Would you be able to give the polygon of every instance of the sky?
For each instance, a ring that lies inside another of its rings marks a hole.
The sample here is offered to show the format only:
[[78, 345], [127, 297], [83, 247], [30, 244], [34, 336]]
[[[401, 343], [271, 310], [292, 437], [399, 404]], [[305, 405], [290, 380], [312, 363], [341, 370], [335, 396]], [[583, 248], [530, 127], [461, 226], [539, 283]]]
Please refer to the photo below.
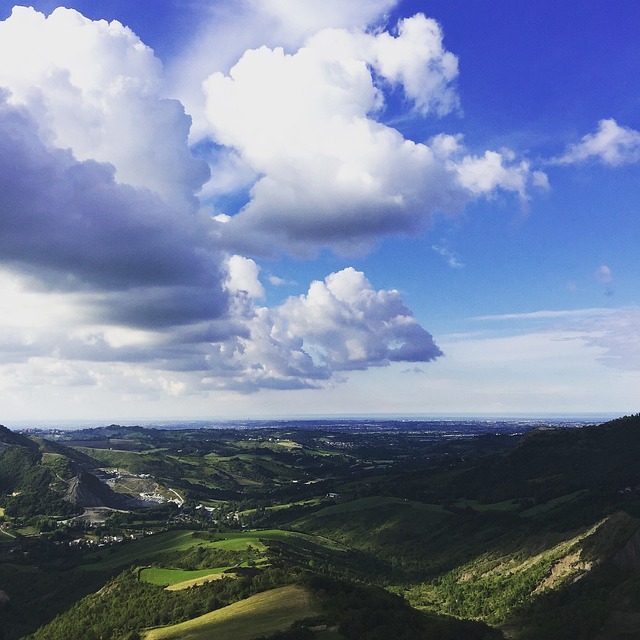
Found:
[[325, 415], [557, 415], [637, 413], [640, 384], [640, 57], [640, 7], [635, 0], [516, 3], [511, 0], [239, 0], [235, 2], [159, 0], [70, 0], [64, 7], [47, 0], [20, 7], [1, 0], [0, 15], [0, 421], [9, 425], [23, 421], [247, 418]]

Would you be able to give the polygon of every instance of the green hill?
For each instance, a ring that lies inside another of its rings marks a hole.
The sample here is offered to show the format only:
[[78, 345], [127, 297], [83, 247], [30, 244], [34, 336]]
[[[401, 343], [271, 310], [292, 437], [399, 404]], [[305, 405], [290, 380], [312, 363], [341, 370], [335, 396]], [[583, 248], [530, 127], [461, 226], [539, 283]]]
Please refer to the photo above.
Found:
[[3, 441], [7, 445], [0, 450], [0, 505], [9, 516], [21, 516], [71, 514], [76, 509], [64, 499], [66, 488], [66, 481], [57, 474], [50, 460], [45, 460], [43, 454], [36, 443], [22, 436], [18, 438], [8, 438], [3, 432]]
[[[389, 562], [388, 587], [406, 596], [416, 607], [461, 617], [480, 619], [520, 633], [522, 638], [597, 638], [600, 629], [623, 632], [640, 613], [640, 600], [632, 595], [640, 582], [640, 542], [640, 474], [636, 463], [640, 458], [640, 418], [635, 416], [596, 426], [579, 429], [541, 429], [528, 433], [517, 447], [443, 469], [391, 474], [375, 485], [375, 491], [392, 491], [395, 497], [380, 495], [340, 503], [292, 521], [289, 526], [333, 538]], [[438, 504], [424, 504], [421, 497]]]
[[299, 585], [290, 585], [258, 594], [218, 610], [180, 624], [162, 629], [151, 630], [143, 635], [144, 640], [206, 640], [213, 638], [220, 640], [246, 640], [288, 629], [296, 621], [317, 616], [320, 612], [320, 608], [309, 591]]

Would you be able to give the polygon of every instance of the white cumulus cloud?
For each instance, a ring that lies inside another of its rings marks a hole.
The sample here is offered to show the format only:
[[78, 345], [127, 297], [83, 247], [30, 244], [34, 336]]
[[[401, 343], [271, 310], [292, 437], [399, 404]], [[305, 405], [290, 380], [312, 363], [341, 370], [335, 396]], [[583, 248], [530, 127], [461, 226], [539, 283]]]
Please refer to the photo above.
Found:
[[8, 103], [26, 109], [39, 124], [41, 136], [57, 147], [71, 149], [76, 159], [111, 163], [116, 168], [116, 179], [120, 182], [151, 189], [169, 200], [189, 200], [209, 177], [207, 165], [192, 156], [187, 143], [190, 121], [179, 101], [161, 98], [163, 73], [161, 63], [130, 29], [117, 22], [92, 21], [73, 10], [58, 8], [47, 17], [31, 8], [15, 7], [10, 17], [0, 23], [0, 86], [9, 91]]
[[489, 151], [478, 157], [466, 151], [459, 136], [437, 136], [430, 145], [413, 142], [376, 119], [385, 105], [385, 90], [396, 84], [416, 111], [424, 115], [448, 113], [458, 105], [453, 83], [457, 75], [457, 59], [444, 49], [439, 24], [419, 14], [401, 21], [396, 34], [326, 28], [308, 39], [304, 47], [291, 54], [280, 48], [263, 47], [246, 52], [228, 74], [218, 72], [210, 76], [204, 84], [210, 133], [215, 141], [230, 148], [258, 177], [250, 191], [250, 202], [221, 229], [223, 240], [236, 250], [258, 254], [269, 250], [305, 254], [325, 245], [343, 253], [369, 247], [383, 234], [416, 232], [437, 211], [456, 211], [473, 199], [499, 190], [513, 191], [524, 197], [527, 186], [541, 184], [543, 173], [532, 173], [527, 161], [518, 161], [512, 151]]
[[386, 14], [398, 4], [398, 0], [234, 0], [234, 2], [212, 2], [207, 4], [202, 16], [199, 29], [191, 36], [184, 49], [169, 63], [168, 74], [172, 95], [180, 99], [194, 118], [193, 139], [198, 141], [207, 136], [208, 128], [204, 114], [204, 97], [201, 90], [202, 82], [215, 71], [227, 73], [245, 51], [265, 46], [272, 48], [281, 46], [287, 51], [295, 51], [311, 36], [324, 28], [341, 28], [349, 30], [361, 30], [384, 21]]
[[211, 368], [219, 374], [207, 382], [212, 385], [250, 391], [259, 388], [313, 388], [343, 372], [387, 365], [394, 361], [422, 362], [432, 360], [442, 355], [431, 335], [419, 325], [397, 291], [375, 290], [362, 272], [348, 268], [328, 276], [323, 282], [314, 280], [306, 294], [290, 298], [279, 306], [270, 309], [254, 307], [239, 300], [247, 331], [246, 335], [225, 342], [210, 356]]
[[265, 294], [264, 289], [259, 279], [259, 268], [254, 260], [237, 255], [232, 255], [228, 261], [228, 279], [226, 285], [229, 290], [235, 293], [244, 292], [252, 298], [263, 298]]
[[572, 164], [586, 161], [590, 159], [598, 159], [606, 165], [615, 166], [636, 162], [640, 160], [640, 132], [627, 127], [621, 126], [613, 119], [603, 119], [598, 124], [598, 130], [594, 133], [590, 133], [584, 136], [579, 143], [571, 145], [564, 155], [554, 161], [559, 164]]

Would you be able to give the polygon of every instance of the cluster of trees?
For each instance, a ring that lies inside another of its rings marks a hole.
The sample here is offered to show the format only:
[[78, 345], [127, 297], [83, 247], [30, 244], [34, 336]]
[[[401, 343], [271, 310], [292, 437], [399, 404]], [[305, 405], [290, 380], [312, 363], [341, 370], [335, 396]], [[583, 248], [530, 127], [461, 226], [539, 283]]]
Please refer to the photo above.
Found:
[[517, 571], [487, 571], [479, 575], [471, 575], [464, 579], [460, 570], [449, 573], [436, 581], [435, 589], [430, 590], [430, 594], [435, 594], [440, 603], [439, 610], [462, 618], [481, 619], [491, 623], [499, 623], [510, 617], [523, 603], [529, 599], [536, 588], [549, 573], [553, 562], [551, 558], [545, 558]]
[[37, 448], [15, 446], [6, 448], [0, 452], [0, 504], [5, 510], [7, 515], [14, 517], [29, 517], [37, 515], [70, 515], [76, 512], [76, 508], [64, 499], [63, 484], [57, 484], [54, 471], [47, 466], [42, 464], [42, 455]]
[[174, 551], [164, 554], [162, 560], [162, 565], [166, 567], [169, 566], [176, 569], [195, 570], [205, 569], [213, 567], [236, 566], [246, 562], [249, 563], [257, 561], [262, 555], [259, 551], [249, 546], [246, 550], [231, 550], [212, 547], [197, 546], [192, 548], [185, 552]]
[[402, 599], [378, 587], [331, 579], [317, 575], [307, 578], [306, 583], [319, 599], [328, 618], [336, 625], [339, 633], [349, 640], [385, 640], [392, 638], [399, 640], [414, 640], [418, 638], [428, 638], [432, 640], [452, 640], [460, 638], [467, 640], [497, 640], [502, 638], [502, 633], [480, 622], [462, 621], [448, 617], [422, 613], [411, 607]]
[[140, 631], [149, 627], [176, 624], [220, 608], [259, 592], [294, 582], [301, 577], [297, 570], [268, 569], [254, 575], [211, 581], [200, 586], [178, 591], [168, 591], [160, 587], [138, 580], [136, 572], [127, 570], [106, 584], [100, 591], [81, 600], [65, 613], [58, 616], [50, 623], [29, 636], [28, 640], [130, 640]]

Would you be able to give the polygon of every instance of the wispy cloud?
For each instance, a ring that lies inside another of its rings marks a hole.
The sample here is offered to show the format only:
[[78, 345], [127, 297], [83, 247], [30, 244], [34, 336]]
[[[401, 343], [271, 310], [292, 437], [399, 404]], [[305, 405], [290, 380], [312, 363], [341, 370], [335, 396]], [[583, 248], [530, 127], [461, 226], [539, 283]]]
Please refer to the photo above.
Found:
[[268, 281], [274, 286], [280, 286], [295, 285], [296, 283], [295, 281], [280, 277], [272, 274], [268, 276]]
[[599, 282], [606, 286], [604, 292], [606, 296], [610, 297], [614, 295], [614, 290], [612, 286], [614, 280], [613, 275], [612, 269], [607, 265], [601, 265], [597, 271], [597, 278]]
[[612, 269], [607, 265], [601, 265], [598, 269], [597, 273], [597, 277], [600, 282], [604, 284], [611, 284], [613, 281], [613, 276]]
[[432, 250], [445, 259], [448, 265], [452, 268], [456, 269], [460, 269], [464, 268], [464, 264], [456, 254], [449, 249], [442, 243], [432, 245]]
[[499, 314], [495, 315], [476, 316], [472, 320], [481, 321], [494, 321], [517, 320], [535, 320], [558, 319], [576, 317], [576, 318], [609, 315], [615, 313], [614, 310], [606, 308], [590, 308], [588, 309], [562, 310], [541, 310], [532, 312]]
[[599, 361], [606, 365], [617, 369], [640, 372], [640, 307], [629, 307], [617, 310], [605, 318], [594, 318], [592, 322], [585, 327], [595, 332], [589, 339], [589, 343], [605, 350]]
[[[640, 372], [640, 307], [625, 307], [623, 308], [594, 308], [509, 314], [476, 317], [475, 320], [492, 322], [511, 321], [523, 324], [511, 326], [506, 337], [503, 333], [497, 338], [484, 336], [462, 335], [455, 337], [455, 341], [476, 341], [514, 339], [526, 333], [531, 321], [537, 321], [535, 325], [537, 336], [556, 336], [555, 341], [560, 338], [580, 341], [584, 346], [597, 348], [597, 361], [608, 367]], [[442, 337], [442, 343], [447, 352], [451, 351], [446, 338]]]

